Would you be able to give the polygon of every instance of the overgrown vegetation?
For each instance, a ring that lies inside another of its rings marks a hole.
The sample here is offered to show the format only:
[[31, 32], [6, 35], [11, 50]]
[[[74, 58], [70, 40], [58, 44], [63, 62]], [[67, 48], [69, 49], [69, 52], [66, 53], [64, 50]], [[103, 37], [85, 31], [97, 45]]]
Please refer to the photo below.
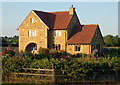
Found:
[[[120, 55], [120, 49], [114, 51], [112, 52], [114, 52], [118, 51], [119, 53], [115, 56], [110, 55], [109, 52], [110, 52], [113, 50], [111, 49], [107, 52], [109, 53], [103, 54], [104, 56], [103, 58], [101, 55], [100, 59], [95, 59], [89, 58], [87, 61], [87, 57], [86, 54], [83, 54], [71, 55], [63, 51], [58, 51], [46, 49], [40, 49], [38, 54], [35, 55], [31, 53], [28, 53], [24, 52], [20, 54], [15, 54], [15, 56], [4, 55], [6, 56], [2, 59], [2, 63], [3, 77], [4, 75], [8, 75], [12, 72], [23, 72], [22, 68], [32, 68], [51, 69], [52, 67], [52, 63], [54, 66], [54, 70], [55, 68], [58, 72], [55, 73], [58, 74], [63, 75], [67, 75], [70, 77], [66, 78], [63, 78], [67, 81], [68, 80], [80, 80], [93, 79], [97, 79], [100, 74], [108, 73], [109, 70], [110, 74], [114, 72], [120, 71], [120, 59], [119, 55]], [[44, 53], [41, 52], [44, 50], [46, 50], [46, 52]]]

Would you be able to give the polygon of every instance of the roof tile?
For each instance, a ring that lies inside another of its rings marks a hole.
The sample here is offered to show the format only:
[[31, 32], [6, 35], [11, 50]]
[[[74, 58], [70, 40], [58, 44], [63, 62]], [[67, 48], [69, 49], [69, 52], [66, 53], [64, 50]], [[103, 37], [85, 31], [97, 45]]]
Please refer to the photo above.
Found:
[[[88, 43], [86, 44], [91, 43], [91, 41], [92, 39], [96, 29], [98, 25], [92, 25], [94, 24], [90, 25], [82, 25], [82, 31], [80, 28], [78, 25], [77, 27], [79, 27], [79, 28], [74, 28], [76, 29], [80, 29], [81, 31], [79, 31], [74, 35], [67, 41], [67, 44], [79, 44]], [[73, 32], [74, 32], [74, 31], [73, 30]]]
[[69, 11], [57, 12], [49, 12], [35, 11], [34, 9], [34, 11], [38, 16], [49, 28], [54, 29], [66, 29], [72, 17], [72, 15], [69, 15]]

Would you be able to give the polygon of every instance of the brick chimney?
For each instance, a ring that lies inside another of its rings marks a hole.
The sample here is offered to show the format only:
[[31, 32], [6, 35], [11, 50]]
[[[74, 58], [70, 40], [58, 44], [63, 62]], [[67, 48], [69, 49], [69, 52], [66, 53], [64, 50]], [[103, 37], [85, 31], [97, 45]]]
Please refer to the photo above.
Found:
[[72, 4], [70, 9], [69, 7], [69, 14], [72, 15], [74, 14], [75, 8], [74, 9]]

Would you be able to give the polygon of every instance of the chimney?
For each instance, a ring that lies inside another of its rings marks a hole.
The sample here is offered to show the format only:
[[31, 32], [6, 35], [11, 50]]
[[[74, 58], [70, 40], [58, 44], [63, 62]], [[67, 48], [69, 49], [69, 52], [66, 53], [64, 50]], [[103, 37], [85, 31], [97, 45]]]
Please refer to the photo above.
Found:
[[74, 9], [72, 4], [70, 9], [69, 7], [69, 14], [72, 15], [74, 14], [75, 8]]

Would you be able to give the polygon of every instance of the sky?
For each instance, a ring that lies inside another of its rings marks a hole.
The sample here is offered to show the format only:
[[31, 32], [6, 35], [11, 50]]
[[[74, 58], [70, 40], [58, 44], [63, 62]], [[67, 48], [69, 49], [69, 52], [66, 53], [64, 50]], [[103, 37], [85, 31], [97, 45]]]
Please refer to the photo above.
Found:
[[59, 11], [68, 11], [72, 4], [74, 6], [76, 11], [81, 24], [99, 24], [99, 26], [103, 36], [111, 34], [112, 35], [118, 35], [118, 2], [2, 2], [2, 36], [11, 36], [18, 35], [18, 30], [16, 30], [22, 22], [30, 12], [32, 10], [36, 10], [48, 12]]

